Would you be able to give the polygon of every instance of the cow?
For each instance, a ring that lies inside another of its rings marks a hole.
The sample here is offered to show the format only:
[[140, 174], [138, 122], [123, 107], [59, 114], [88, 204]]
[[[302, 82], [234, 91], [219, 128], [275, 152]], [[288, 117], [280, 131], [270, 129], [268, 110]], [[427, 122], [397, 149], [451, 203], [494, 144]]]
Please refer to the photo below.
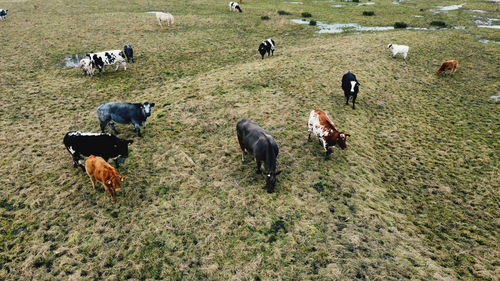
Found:
[[110, 194], [112, 198], [112, 202], [115, 203], [115, 199], [116, 191], [120, 190], [121, 186], [121, 182], [126, 178], [119, 175], [115, 168], [110, 165], [102, 158], [94, 155], [90, 155], [85, 163], [85, 170], [89, 177], [91, 181], [93, 187], [95, 190], [95, 181], [102, 183], [106, 191]]
[[137, 132], [139, 137], [142, 137], [140, 130], [140, 126], [144, 125], [146, 120], [151, 114], [151, 107], [155, 107], [155, 103], [150, 103], [146, 101], [144, 104], [138, 103], [114, 102], [101, 103], [97, 109], [97, 114], [101, 129], [102, 133], [104, 133], [106, 125], [109, 123], [110, 128], [114, 131], [115, 134], [119, 134], [115, 127], [113, 122], [121, 124], [133, 124], [136, 132]]
[[128, 44], [124, 46], [124, 52], [126, 56], [127, 60], [127, 62], [131, 62], [130, 61], [134, 62], [133, 51], [132, 47]]
[[402, 54], [404, 59], [406, 60], [407, 54], [408, 56], [409, 46], [403, 45], [398, 45], [390, 43], [389, 43], [387, 47], [389, 49], [391, 49], [393, 58], [399, 53], [401, 53]]
[[81, 70], [83, 75], [86, 75], [93, 76], [95, 72], [95, 63], [87, 57], [83, 57], [85, 58], [81, 59], [78, 66]]
[[[271, 135], [263, 129], [256, 123], [246, 119], [242, 119], [237, 124], [237, 135], [240, 147], [242, 151], [242, 162], [245, 163], [244, 155], [248, 153], [253, 154], [257, 164], [257, 173], [259, 174], [264, 173], [266, 183], [267, 193], [273, 193], [276, 181], [276, 176], [282, 172], [280, 171], [276, 172], [276, 162], [279, 151], [278, 145]], [[264, 170], [261, 170], [262, 163], [264, 163]]]
[[0, 18], [4, 20], [6, 19], [6, 16], [8, 12], [8, 10], [4, 9], [0, 9]]
[[360, 83], [357, 81], [356, 77], [353, 73], [349, 72], [348, 72], [342, 76], [342, 84], [341, 86], [344, 92], [345, 99], [346, 103], [344, 104], [348, 105], [349, 98], [352, 97], [352, 108], [355, 109], [355, 102], [357, 95], [359, 91], [359, 87]]
[[458, 66], [458, 61], [456, 60], [447, 60], [449, 61], [444, 61], [440, 67], [436, 72], [436, 75], [439, 75], [440, 73], [444, 73], [449, 70], [450, 70], [450, 73], [455, 73], [456, 70]]
[[161, 22], [163, 21], [167, 23], [167, 26], [173, 25], [175, 22], [175, 20], [172, 14], [168, 13], [158, 12], [156, 12], [156, 17], [159, 25], [162, 26]]
[[342, 149], [347, 149], [346, 140], [350, 135], [338, 131], [333, 123], [326, 113], [318, 109], [311, 111], [309, 118], [308, 125], [308, 129], [309, 133], [308, 142], [312, 141], [311, 140], [311, 133], [318, 137], [320, 144], [325, 150], [325, 160], [329, 160], [329, 155], [331, 154], [330, 147], [337, 145]]
[[234, 12], [239, 11], [241, 13], [242, 11], [238, 3], [234, 2], [229, 2], [230, 11], [236, 11]]
[[63, 142], [66, 148], [73, 158], [74, 167], [76, 168], [80, 166], [85, 173], [85, 170], [83, 165], [80, 160], [80, 155], [87, 156], [93, 155], [100, 156], [106, 160], [113, 158], [117, 168], [119, 167], [119, 162], [124, 162], [123, 158], [128, 158], [128, 144], [132, 144], [134, 140], [125, 140], [108, 133], [90, 133], [78, 131], [70, 131], [64, 137]]
[[105, 71], [104, 70], [104, 66], [111, 65], [116, 65], [116, 67], [115, 71], [117, 71], [121, 64], [122, 65], [123, 65], [125, 71], [126, 69], [126, 65], [125, 56], [122, 50], [111, 50], [111, 51], [107, 51], [95, 53], [87, 53], [86, 56], [87, 57], [92, 61], [99, 70], [99, 72]]
[[273, 40], [274, 39], [269, 38], [269, 39], [263, 41], [259, 46], [258, 50], [262, 57], [263, 60], [264, 58], [266, 51], [269, 57], [271, 54], [274, 55], [275, 43]]

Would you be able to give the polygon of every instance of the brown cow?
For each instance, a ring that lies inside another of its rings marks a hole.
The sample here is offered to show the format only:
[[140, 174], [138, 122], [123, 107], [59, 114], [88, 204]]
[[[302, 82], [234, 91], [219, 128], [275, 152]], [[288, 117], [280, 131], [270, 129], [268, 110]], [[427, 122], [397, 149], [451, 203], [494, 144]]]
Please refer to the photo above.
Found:
[[93, 187], [95, 190], [95, 178], [97, 181], [102, 183], [106, 191], [111, 195], [113, 204], [115, 201], [115, 195], [117, 190], [120, 190], [121, 186], [121, 182], [125, 179], [125, 177], [121, 177], [115, 169], [102, 158], [94, 155], [90, 155], [85, 163], [85, 167], [86, 171], [90, 178]]
[[311, 141], [311, 133], [317, 136], [321, 144], [324, 148], [326, 153], [325, 160], [329, 160], [329, 155], [331, 152], [329, 148], [338, 145], [340, 148], [345, 149], [347, 148], [346, 143], [346, 139], [351, 135], [340, 132], [336, 129], [334, 124], [326, 114], [326, 113], [318, 109], [311, 111], [308, 123], [308, 127], [309, 133], [308, 141]]
[[453, 73], [455, 72], [458, 66], [458, 61], [456, 60], [447, 60], [449, 61], [444, 61], [441, 66], [437, 71], [436, 74], [438, 75], [447, 71], [448, 70], [450, 70], [452, 74]]

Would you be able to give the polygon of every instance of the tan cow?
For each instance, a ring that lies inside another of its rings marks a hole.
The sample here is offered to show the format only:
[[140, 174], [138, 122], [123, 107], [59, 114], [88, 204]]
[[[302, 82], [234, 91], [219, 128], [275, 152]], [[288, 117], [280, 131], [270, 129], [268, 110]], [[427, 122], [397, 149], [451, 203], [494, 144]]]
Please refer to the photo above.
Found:
[[121, 186], [121, 182], [126, 178], [121, 176], [120, 176], [116, 170], [102, 158], [94, 155], [90, 155], [85, 163], [85, 167], [86, 171], [90, 178], [93, 187], [95, 190], [95, 178], [98, 182], [102, 183], [106, 191], [111, 195], [113, 204], [115, 201], [115, 195], [117, 190], [120, 190]]
[[444, 61], [441, 66], [437, 71], [436, 74], [438, 75], [447, 71], [448, 70], [450, 70], [451, 73], [455, 73], [456, 70], [458, 66], [458, 61], [456, 60], [447, 60], [449, 61]]

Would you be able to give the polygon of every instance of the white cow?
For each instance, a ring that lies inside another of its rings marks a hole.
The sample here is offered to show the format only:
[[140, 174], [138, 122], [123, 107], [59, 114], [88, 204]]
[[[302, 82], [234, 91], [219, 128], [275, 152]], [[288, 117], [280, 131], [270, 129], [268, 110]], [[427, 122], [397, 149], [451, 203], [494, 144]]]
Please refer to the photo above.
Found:
[[161, 22], [163, 21], [167, 23], [168, 26], [173, 25], [175, 22], [173, 15], [169, 13], [157, 12], [156, 15], [157, 20], [159, 25], [162, 26]]
[[104, 66], [108, 65], [112, 65], [116, 64], [116, 68], [115, 71], [117, 71], [121, 64], [122, 65], [123, 65], [125, 71], [126, 69], [126, 61], [125, 56], [122, 50], [110, 50], [112, 51], [107, 51], [95, 53], [89, 53], [86, 55], [91, 61], [99, 70], [100, 72], [104, 70]]
[[394, 57], [399, 53], [401, 53], [402, 54], [404, 59], [406, 59], [409, 50], [409, 46], [403, 45], [398, 45], [390, 43], [389, 43], [387, 47], [387, 48], [392, 50], [392, 57]]

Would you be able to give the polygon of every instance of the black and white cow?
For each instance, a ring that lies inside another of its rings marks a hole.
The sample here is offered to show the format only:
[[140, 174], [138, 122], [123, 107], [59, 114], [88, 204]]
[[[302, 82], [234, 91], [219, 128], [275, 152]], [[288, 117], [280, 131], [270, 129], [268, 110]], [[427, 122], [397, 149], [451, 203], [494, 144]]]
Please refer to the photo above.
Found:
[[[264, 173], [266, 184], [267, 192], [270, 193], [274, 192], [274, 188], [276, 181], [276, 176], [282, 171], [276, 172], [276, 163], [279, 150], [277, 143], [270, 134], [263, 129], [256, 123], [246, 119], [242, 119], [237, 124], [237, 135], [241, 150], [242, 150], [242, 162], [245, 164], [244, 155], [249, 152], [253, 155], [257, 163], [257, 174]], [[264, 170], [261, 170], [262, 163], [264, 163]]]
[[4, 20], [6, 19], [6, 17], [8, 10], [4, 9], [0, 9], [0, 18]]
[[116, 65], [116, 67], [115, 71], [117, 71], [121, 64], [122, 65], [123, 65], [125, 71], [126, 69], [126, 65], [125, 56], [122, 50], [111, 50], [111, 51], [107, 51], [95, 53], [89, 53], [85, 55], [90, 58], [92, 62], [93, 61], [100, 72], [104, 71], [104, 66], [117, 64]]
[[355, 101], [359, 90], [359, 86], [360, 84], [357, 80], [355, 75], [350, 72], [348, 72], [342, 76], [342, 89], [343, 89], [346, 102], [346, 105], [348, 105], [349, 98], [352, 97], [353, 105], [353, 109], [355, 109]]
[[108, 122], [110, 127], [115, 133], [115, 134], [119, 134], [115, 127], [113, 122], [121, 124], [133, 124], [137, 133], [139, 137], [142, 137], [140, 130], [140, 126], [144, 125], [146, 120], [151, 114], [151, 107], [155, 107], [155, 103], [150, 103], [146, 101], [144, 104], [138, 103], [112, 102], [104, 103], [100, 104], [97, 110], [97, 114], [100, 124], [101, 129], [103, 133]]
[[124, 46], [124, 52], [127, 58], [127, 62], [131, 62], [130, 61], [134, 62], [133, 51], [132, 47], [128, 44]]
[[271, 52], [274, 56], [275, 42], [270, 38], [261, 43], [258, 50], [260, 53], [262, 57], [263, 60], [266, 52], [267, 52], [269, 57], [271, 54]]
[[242, 11], [238, 3], [234, 2], [229, 2], [230, 11], [239, 11], [241, 13]]
[[124, 158], [128, 157], [128, 144], [132, 144], [134, 140], [129, 140], [121, 139], [109, 133], [89, 133], [77, 131], [68, 132], [64, 137], [63, 143], [73, 158], [74, 166], [76, 169], [79, 165], [85, 173], [85, 168], [80, 159], [80, 155], [87, 156], [93, 155], [102, 157], [107, 162], [109, 158], [113, 158], [117, 168], [119, 166], [119, 162], [123, 162]]

